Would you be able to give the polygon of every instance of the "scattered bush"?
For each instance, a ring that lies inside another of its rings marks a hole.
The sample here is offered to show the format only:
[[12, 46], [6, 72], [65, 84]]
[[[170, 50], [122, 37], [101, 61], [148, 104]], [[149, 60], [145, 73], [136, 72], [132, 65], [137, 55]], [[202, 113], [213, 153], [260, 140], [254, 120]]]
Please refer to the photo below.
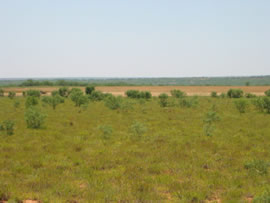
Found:
[[70, 93], [70, 97], [71, 99], [75, 104], [75, 105], [79, 107], [84, 104], [88, 103], [88, 99], [87, 96], [84, 95], [81, 89], [77, 88], [73, 88]]
[[15, 100], [13, 106], [14, 104], [14, 108], [18, 108], [20, 105], [20, 101], [19, 100]]
[[94, 92], [95, 91], [95, 87], [93, 86], [88, 86], [85, 88], [85, 92], [87, 95], [91, 95], [93, 91]]
[[104, 125], [99, 126], [98, 128], [102, 133], [102, 138], [105, 139], [109, 139], [110, 138], [113, 131], [112, 127], [110, 126]]
[[26, 92], [24, 90], [22, 93], [23, 97], [27, 96], [26, 95]]
[[148, 91], [144, 91], [132, 90], [127, 90], [125, 93], [127, 97], [135, 99], [150, 99], [152, 98], [152, 94]]
[[262, 160], [254, 160], [246, 162], [244, 166], [245, 168], [246, 169], [254, 172], [259, 174], [260, 175], [266, 175], [268, 172], [269, 163], [266, 162]]
[[138, 138], [142, 136], [147, 130], [146, 126], [144, 124], [137, 121], [136, 121], [131, 125], [130, 130], [134, 137]]
[[262, 97], [258, 97], [257, 99], [252, 100], [253, 105], [255, 106], [258, 111], [263, 112], [264, 112], [264, 99]]
[[112, 96], [110, 96], [106, 98], [105, 101], [105, 106], [106, 106], [111, 109], [114, 110], [119, 109], [121, 107], [122, 99], [119, 95], [118, 97]]
[[225, 93], [221, 93], [220, 96], [220, 98], [226, 98], [226, 94]]
[[179, 100], [179, 105], [182, 107], [190, 108], [192, 107], [196, 107], [198, 104], [198, 98], [196, 96], [192, 96], [194, 97], [184, 98]]
[[30, 108], [28, 108], [25, 114], [25, 120], [28, 128], [37, 129], [41, 128], [44, 123], [46, 116], [37, 109], [32, 107]]
[[211, 97], [215, 98], [219, 97], [218, 96], [217, 92], [213, 91], [212, 93], [211, 91]]
[[28, 108], [32, 106], [38, 105], [39, 101], [39, 99], [37, 97], [33, 96], [28, 96], [26, 99], [25, 104], [26, 108]]
[[173, 89], [175, 90], [171, 90], [170, 92], [173, 97], [178, 98], [182, 98], [186, 96], [186, 93], [180, 90], [179, 90]]
[[13, 99], [16, 95], [16, 93], [11, 91], [11, 92], [8, 93], [8, 97], [11, 99]]
[[27, 90], [26, 92], [26, 96], [40, 97], [41, 95], [40, 91], [38, 90]]
[[247, 98], [255, 98], [257, 96], [254, 94], [250, 93], [246, 93], [245, 96]]
[[215, 122], [220, 120], [220, 119], [216, 112], [211, 110], [212, 111], [210, 111], [206, 114], [203, 123], [204, 121], [204, 131], [207, 136], [212, 136], [213, 132], [215, 128], [214, 122], [215, 124]]
[[6, 130], [7, 135], [13, 135], [14, 133], [14, 128], [15, 122], [10, 120], [7, 120], [3, 122], [4, 129]]
[[104, 94], [100, 91], [94, 91], [87, 97], [92, 101], [100, 101], [104, 99], [106, 95]]
[[60, 96], [60, 95], [59, 91], [55, 90], [51, 92], [51, 96]]
[[69, 89], [66, 87], [61, 87], [61, 89], [60, 87], [58, 91], [60, 96], [64, 97], [68, 97], [69, 93]]
[[4, 95], [4, 91], [1, 87], [0, 89], [0, 97], [3, 97]]
[[165, 93], [163, 93], [159, 95], [159, 102], [161, 107], [167, 107], [168, 105], [168, 95]]
[[57, 105], [61, 103], [64, 103], [64, 98], [59, 95], [55, 95], [57, 96], [46, 96], [42, 98], [42, 102], [43, 102], [50, 105], [55, 110]]
[[269, 97], [270, 97], [270, 89], [266, 91], [265, 90], [265, 95]]
[[242, 99], [234, 101], [234, 103], [237, 109], [240, 113], [245, 113], [246, 111], [247, 106], [248, 108], [248, 103], [245, 99]]
[[244, 92], [242, 91], [244, 90], [238, 89], [231, 89], [227, 92], [227, 96], [230, 98], [239, 98], [243, 97]]

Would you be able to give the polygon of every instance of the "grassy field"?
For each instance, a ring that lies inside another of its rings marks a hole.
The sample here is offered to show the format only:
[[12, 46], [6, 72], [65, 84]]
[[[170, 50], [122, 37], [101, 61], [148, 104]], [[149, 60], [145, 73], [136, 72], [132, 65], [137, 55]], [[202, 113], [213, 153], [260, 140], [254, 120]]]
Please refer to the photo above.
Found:
[[[116, 110], [112, 110], [106, 107], [103, 101], [89, 103], [88, 107], [76, 107], [71, 100], [67, 99], [54, 110], [49, 106], [39, 103], [39, 108], [47, 115], [44, 126], [40, 129], [31, 129], [27, 128], [24, 117], [26, 109], [24, 105], [26, 98], [22, 97], [11, 99], [4, 97], [0, 98], [0, 122], [7, 120], [15, 121], [14, 135], [6, 135], [5, 131], [0, 131], [0, 200], [8, 200], [14, 202], [30, 199], [45, 202], [92, 202], [96, 201], [133, 202], [250, 202], [257, 199], [259, 203], [265, 198], [270, 198], [270, 177], [269, 173], [270, 153], [270, 114], [258, 112], [248, 99], [249, 105], [245, 113], [239, 113], [234, 104], [235, 99], [203, 97], [195, 98], [198, 104], [190, 108], [179, 106], [177, 99], [169, 98], [170, 106], [163, 108], [159, 106], [158, 98], [154, 98], [149, 101], [134, 99], [124, 98], [125, 106]], [[214, 111], [219, 118], [213, 125], [211, 136], [207, 136], [204, 131], [205, 125], [204, 121], [208, 112]], [[21, 103], [15, 107], [15, 103]]]

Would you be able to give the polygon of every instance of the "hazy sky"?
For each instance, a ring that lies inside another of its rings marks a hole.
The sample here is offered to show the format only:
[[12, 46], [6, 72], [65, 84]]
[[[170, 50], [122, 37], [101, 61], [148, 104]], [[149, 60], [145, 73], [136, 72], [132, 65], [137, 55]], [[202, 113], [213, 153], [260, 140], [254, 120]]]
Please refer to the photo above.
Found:
[[262, 75], [270, 75], [270, 0], [87, 0], [1, 0], [0, 5], [0, 78], [9, 77], [144, 77], [170, 77], [203, 76]]

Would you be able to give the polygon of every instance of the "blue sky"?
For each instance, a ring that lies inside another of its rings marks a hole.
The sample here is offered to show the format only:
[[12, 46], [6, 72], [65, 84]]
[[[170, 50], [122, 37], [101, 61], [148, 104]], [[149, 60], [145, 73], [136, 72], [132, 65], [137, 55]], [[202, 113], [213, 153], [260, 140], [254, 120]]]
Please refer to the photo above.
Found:
[[225, 0], [221, 1], [207, 0], [135, 0], [101, 0], [97, 1], [75, 0], [48, 0], [44, 1], [30, 0], [9, 0], [0, 2], [0, 78], [31, 77], [167, 77], [210, 76], [270, 75], [270, 0]]

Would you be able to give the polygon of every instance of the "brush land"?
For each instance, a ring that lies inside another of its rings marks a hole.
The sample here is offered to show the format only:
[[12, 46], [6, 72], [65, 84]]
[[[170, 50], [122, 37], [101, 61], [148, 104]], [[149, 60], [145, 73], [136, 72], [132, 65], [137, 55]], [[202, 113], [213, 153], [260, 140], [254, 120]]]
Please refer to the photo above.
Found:
[[234, 102], [241, 99], [203, 97], [167, 98], [165, 107], [161, 102], [162, 98], [154, 97], [150, 99], [134, 99], [123, 97], [118, 97], [119, 105], [114, 108], [108, 104], [106, 99], [99, 101], [89, 101], [87, 105], [77, 106], [68, 98], [54, 109], [39, 98], [36, 106], [46, 117], [42, 126], [38, 129], [29, 128], [26, 124], [26, 113], [28, 108], [25, 104], [27, 97], [0, 97], [0, 124], [7, 120], [14, 121], [14, 132], [8, 136], [5, 130], [0, 130], [0, 201], [19, 202], [23, 200], [38, 200], [44, 202], [92, 202], [97, 201], [130, 202], [247, 202], [253, 201], [264, 202], [270, 198], [270, 176], [269, 172], [270, 156], [270, 114], [258, 110], [253, 104], [257, 98], [241, 98], [247, 102], [244, 112], [240, 113]]

